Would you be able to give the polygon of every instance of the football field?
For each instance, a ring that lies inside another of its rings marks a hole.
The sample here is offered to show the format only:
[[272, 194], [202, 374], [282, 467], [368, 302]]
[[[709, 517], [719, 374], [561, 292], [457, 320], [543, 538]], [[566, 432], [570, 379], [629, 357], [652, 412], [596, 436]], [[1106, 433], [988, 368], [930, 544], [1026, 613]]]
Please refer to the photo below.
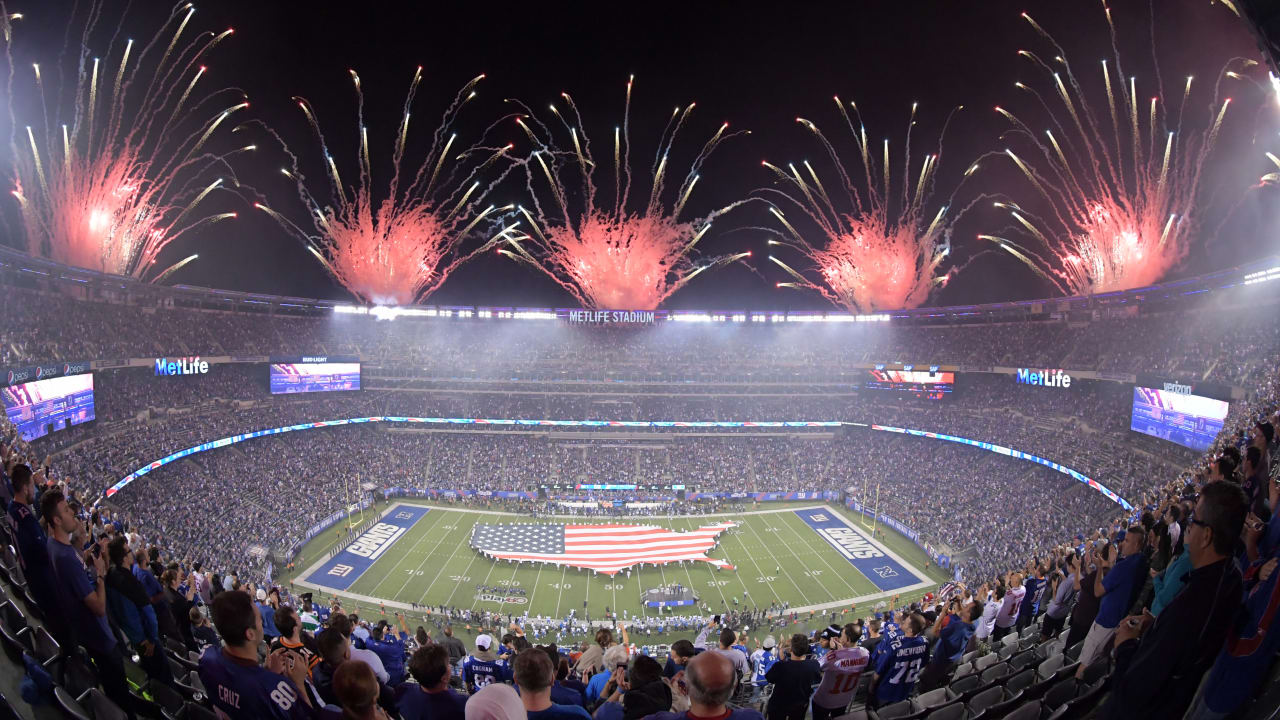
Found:
[[[380, 521], [340, 552], [332, 553], [333, 539], [317, 538], [306, 547], [293, 585], [367, 606], [385, 605], [388, 611], [411, 609], [415, 604], [561, 619], [574, 610], [578, 617], [604, 618], [606, 612], [656, 616], [642, 601], [644, 591], [677, 585], [693, 590], [699, 605], [668, 609], [664, 613], [689, 614], [786, 604], [797, 613], [839, 611], [856, 602], [860, 611], [899, 593], [903, 599], [936, 589], [938, 574], [922, 572], [924, 553], [896, 533], [874, 537], [856, 513], [845, 513], [825, 503], [771, 507], [730, 515], [605, 519], [560, 516], [539, 518], [398, 499], [383, 510]], [[718, 535], [718, 544], [705, 555], [715, 563], [698, 560], [637, 565], [612, 576], [564, 564], [494, 560], [471, 547], [475, 526], [536, 526], [649, 525], [673, 531], [689, 531], [719, 523], [734, 523]]]

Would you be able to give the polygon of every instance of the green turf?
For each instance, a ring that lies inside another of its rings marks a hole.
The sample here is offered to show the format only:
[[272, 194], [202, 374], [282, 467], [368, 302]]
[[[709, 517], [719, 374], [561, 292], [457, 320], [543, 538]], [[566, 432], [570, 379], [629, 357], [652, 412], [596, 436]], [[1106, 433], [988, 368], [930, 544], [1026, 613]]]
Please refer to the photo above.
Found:
[[[594, 619], [603, 617], [606, 608], [619, 614], [655, 614], [641, 606], [640, 595], [646, 589], [677, 583], [693, 588], [715, 612], [742, 606], [788, 602], [795, 608], [883, 594], [790, 510], [813, 503], [763, 504], [757, 507], [769, 514], [734, 516], [740, 532], [721, 536], [721, 544], [711, 555], [736, 565], [736, 570], [718, 570], [705, 562], [647, 568], [609, 577], [580, 570], [538, 565], [520, 566], [489, 560], [468, 547], [472, 526], [478, 522], [495, 523], [532, 522], [518, 516], [453, 511], [425, 501], [435, 507], [352, 585], [347, 594], [422, 605], [438, 605], [560, 618], [575, 609], [580, 617], [586, 609]], [[916, 574], [936, 582], [946, 577], [934, 567], [925, 574], [925, 553], [907, 539], [892, 531], [878, 534], [876, 540], [903, 558]], [[528, 603], [520, 605], [477, 601], [476, 585], [523, 587]], [[304, 547], [298, 577], [336, 543], [335, 533], [325, 533]], [[705, 518], [660, 518], [652, 522], [675, 529], [689, 529], [709, 521]], [[812, 621], [824, 625], [832, 610], [821, 610]], [[903, 603], [932, 588], [903, 594]], [[874, 604], [879, 597], [860, 604], [859, 611]], [[684, 613], [701, 614], [702, 609], [685, 608]], [[860, 521], [858, 514], [844, 513], [855, 523]]]

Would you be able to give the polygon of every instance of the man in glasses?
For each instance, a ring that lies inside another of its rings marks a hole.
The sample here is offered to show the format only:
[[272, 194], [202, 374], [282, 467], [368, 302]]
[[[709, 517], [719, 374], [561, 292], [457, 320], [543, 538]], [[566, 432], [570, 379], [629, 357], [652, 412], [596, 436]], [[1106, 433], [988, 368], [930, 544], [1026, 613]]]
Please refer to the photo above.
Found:
[[1206, 484], [1188, 521], [1184, 542], [1192, 567], [1185, 586], [1156, 619], [1146, 611], [1122, 620], [1116, 630], [1111, 696], [1099, 718], [1160, 717], [1181, 717], [1189, 706], [1202, 677], [1221, 648], [1242, 600], [1242, 578], [1233, 557], [1247, 515], [1247, 502], [1242, 490], [1235, 484], [1220, 481]]

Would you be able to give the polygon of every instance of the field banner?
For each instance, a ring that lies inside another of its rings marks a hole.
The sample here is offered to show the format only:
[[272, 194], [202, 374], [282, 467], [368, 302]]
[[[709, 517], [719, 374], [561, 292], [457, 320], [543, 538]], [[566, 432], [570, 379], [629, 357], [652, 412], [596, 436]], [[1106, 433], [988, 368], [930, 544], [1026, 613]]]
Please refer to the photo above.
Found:
[[310, 583], [338, 590], [346, 590], [366, 571], [398, 540], [422, 518], [428, 513], [429, 508], [419, 506], [399, 504], [388, 511], [384, 517], [342, 550], [330, 558], [305, 580]]
[[913, 585], [923, 580], [895, 559], [890, 557], [870, 538], [860, 530], [847, 523], [842, 517], [826, 509], [804, 509], [794, 511], [810, 528], [832, 546], [881, 591], [891, 591]]

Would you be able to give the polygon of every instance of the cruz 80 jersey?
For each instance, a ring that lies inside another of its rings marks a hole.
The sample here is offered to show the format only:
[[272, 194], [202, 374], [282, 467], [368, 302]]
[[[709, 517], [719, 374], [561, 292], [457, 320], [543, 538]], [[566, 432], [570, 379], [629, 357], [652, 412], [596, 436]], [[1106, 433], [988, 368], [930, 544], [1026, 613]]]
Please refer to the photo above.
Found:
[[202, 656], [199, 665], [199, 675], [220, 718], [234, 720], [248, 719], [297, 720], [312, 717], [311, 708], [304, 702], [290, 679], [260, 667], [255, 663], [226, 655], [220, 647], [209, 647]]

